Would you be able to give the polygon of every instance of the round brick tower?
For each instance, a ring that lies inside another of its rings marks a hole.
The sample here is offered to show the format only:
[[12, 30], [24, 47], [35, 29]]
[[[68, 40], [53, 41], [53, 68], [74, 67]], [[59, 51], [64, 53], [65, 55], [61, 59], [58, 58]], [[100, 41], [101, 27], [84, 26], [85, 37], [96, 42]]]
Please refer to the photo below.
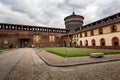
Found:
[[70, 31], [71, 33], [71, 31], [75, 31], [80, 29], [81, 26], [82, 28], [84, 17], [80, 15], [76, 15], [73, 11], [73, 14], [64, 18], [66, 29]]

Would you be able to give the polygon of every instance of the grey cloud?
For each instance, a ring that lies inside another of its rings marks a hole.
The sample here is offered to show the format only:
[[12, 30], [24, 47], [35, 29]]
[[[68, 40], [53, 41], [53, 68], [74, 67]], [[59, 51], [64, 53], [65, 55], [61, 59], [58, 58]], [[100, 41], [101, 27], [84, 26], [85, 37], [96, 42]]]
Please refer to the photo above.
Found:
[[[6, 22], [10, 22], [24, 24], [30, 24], [42, 26], [51, 26], [55, 27], [64, 28], [64, 21], [63, 19], [67, 16], [71, 14], [72, 14], [73, 8], [73, 4], [75, 9], [76, 14], [83, 15], [85, 18], [85, 24], [89, 23], [102, 18], [113, 14], [120, 11], [119, 6], [120, 8], [120, 1], [118, 0], [104, 0], [106, 1], [98, 0], [79, 0], [0, 0], [1, 6], [5, 7], [5, 9], [0, 8], [0, 20]], [[15, 17], [10, 17], [13, 16]]]

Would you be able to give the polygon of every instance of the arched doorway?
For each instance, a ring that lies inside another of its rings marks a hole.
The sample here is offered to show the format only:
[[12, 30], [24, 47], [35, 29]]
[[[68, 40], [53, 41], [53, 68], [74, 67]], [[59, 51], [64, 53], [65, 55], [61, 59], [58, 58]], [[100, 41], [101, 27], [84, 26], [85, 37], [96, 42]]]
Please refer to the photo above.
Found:
[[112, 46], [119, 46], [119, 39], [117, 37], [113, 37], [115, 38], [112, 38]]
[[20, 47], [19, 45], [20, 48], [29, 47], [29, 43], [30, 39], [28, 39], [20, 38], [19, 41]]
[[96, 46], [96, 43], [94, 39], [92, 39], [91, 44], [92, 42], [92, 46]]
[[85, 46], [88, 46], [88, 40], [85, 40]]
[[105, 46], [105, 40], [106, 39], [102, 38], [100, 40], [100, 46]]
[[80, 46], [82, 46], [82, 41], [80, 41]]

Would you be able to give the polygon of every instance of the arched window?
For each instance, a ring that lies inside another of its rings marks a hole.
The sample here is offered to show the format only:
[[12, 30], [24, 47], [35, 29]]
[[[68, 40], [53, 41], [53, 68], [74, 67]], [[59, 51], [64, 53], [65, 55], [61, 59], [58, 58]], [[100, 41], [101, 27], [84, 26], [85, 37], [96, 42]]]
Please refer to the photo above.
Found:
[[92, 29], [90, 33], [92, 35], [90, 36], [94, 35], [94, 33]]
[[111, 27], [111, 32], [116, 32], [117, 31], [117, 27], [118, 26], [114, 25], [112, 26]]
[[103, 29], [101, 27], [99, 30], [99, 34], [103, 34]]
[[112, 46], [119, 46], [119, 39], [116, 37], [115, 36], [112, 40]]
[[88, 42], [89, 41], [85, 40], [85, 46], [88, 46]]
[[92, 46], [96, 46], [96, 43], [94, 39], [92, 39], [91, 43], [92, 41]]
[[85, 37], [87, 37], [87, 32], [85, 32]]
[[0, 25], [0, 29], [2, 29], [2, 25]]
[[80, 37], [82, 37], [82, 33], [80, 33]]
[[80, 46], [82, 46], [82, 41], [80, 41]]
[[105, 46], [105, 40], [106, 39], [102, 38], [100, 40], [100, 46]]

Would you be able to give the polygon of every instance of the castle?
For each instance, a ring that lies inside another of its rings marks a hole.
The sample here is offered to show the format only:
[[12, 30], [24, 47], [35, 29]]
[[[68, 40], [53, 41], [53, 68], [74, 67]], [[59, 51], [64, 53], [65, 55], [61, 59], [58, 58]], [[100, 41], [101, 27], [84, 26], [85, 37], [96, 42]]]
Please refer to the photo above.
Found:
[[8, 47], [12, 48], [33, 47], [77, 47], [88, 48], [107, 49], [120, 49], [120, 13], [117, 13], [115, 14], [99, 20], [88, 24], [83, 26], [84, 18], [83, 16], [79, 15], [77, 15], [73, 12], [74, 13], [64, 18], [66, 29], [54, 28], [38, 26], [28, 25], [13, 24], [5, 23], [0, 23], [0, 47], [4, 47], [4, 48]]

